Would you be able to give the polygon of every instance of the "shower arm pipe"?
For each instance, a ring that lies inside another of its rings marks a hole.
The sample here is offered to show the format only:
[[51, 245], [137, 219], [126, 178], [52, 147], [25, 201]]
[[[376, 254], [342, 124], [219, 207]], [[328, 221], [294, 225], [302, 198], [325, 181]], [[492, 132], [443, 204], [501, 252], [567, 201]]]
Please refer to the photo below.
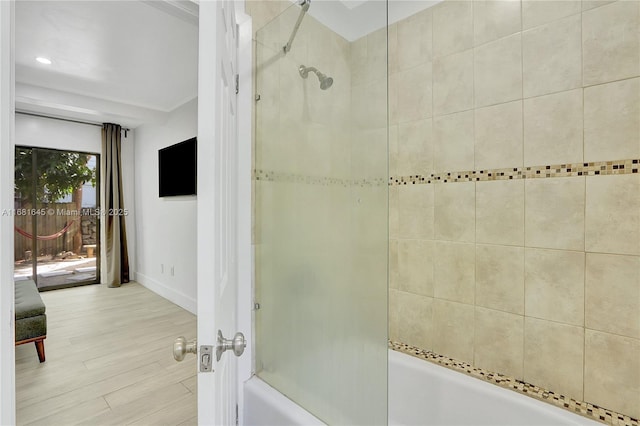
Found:
[[301, 10], [291, 35], [287, 43], [283, 48], [284, 54], [288, 53], [291, 49], [292, 43], [296, 35], [301, 23], [304, 16], [309, 9], [311, 0], [300, 0], [299, 5], [301, 6]]

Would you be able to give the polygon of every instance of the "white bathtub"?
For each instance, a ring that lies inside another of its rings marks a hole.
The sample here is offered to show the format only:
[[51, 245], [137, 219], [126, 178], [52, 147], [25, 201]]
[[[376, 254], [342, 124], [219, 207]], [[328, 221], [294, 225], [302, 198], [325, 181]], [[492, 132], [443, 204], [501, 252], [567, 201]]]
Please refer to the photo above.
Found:
[[[399, 352], [389, 350], [389, 425], [439, 425], [507, 426], [528, 425], [535, 426], [568, 425], [601, 425], [599, 423], [546, 403]], [[257, 377], [254, 377], [245, 384], [244, 392], [245, 412], [245, 424], [253, 426], [322, 425], [323, 423]]]

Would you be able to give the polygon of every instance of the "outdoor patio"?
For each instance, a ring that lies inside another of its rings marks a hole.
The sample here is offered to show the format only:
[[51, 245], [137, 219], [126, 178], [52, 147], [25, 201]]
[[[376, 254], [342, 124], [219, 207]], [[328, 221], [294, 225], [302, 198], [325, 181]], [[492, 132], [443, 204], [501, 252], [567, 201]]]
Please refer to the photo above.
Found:
[[[78, 283], [94, 281], [96, 278], [96, 257], [78, 256], [74, 255], [64, 259], [51, 256], [42, 256], [37, 258], [37, 285], [39, 289], [45, 289], [49, 287], [56, 287]], [[17, 281], [31, 279], [33, 275], [32, 260], [20, 260], [15, 262], [14, 267], [14, 280]]]

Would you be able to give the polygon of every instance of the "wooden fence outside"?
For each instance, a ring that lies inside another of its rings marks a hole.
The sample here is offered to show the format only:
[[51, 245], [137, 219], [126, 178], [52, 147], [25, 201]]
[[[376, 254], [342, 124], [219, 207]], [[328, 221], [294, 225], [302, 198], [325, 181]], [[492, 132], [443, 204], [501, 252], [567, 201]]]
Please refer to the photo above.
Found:
[[[48, 236], [56, 233], [63, 229], [72, 221], [74, 222], [64, 234], [54, 239], [48, 240], [37, 240], [37, 246], [38, 256], [53, 255], [67, 251], [73, 251], [74, 241], [74, 236], [78, 233], [82, 232], [81, 224], [82, 220], [81, 212], [77, 210], [76, 202], [64, 203], [46, 204], [43, 209], [45, 213], [36, 215], [37, 227], [37, 236]], [[33, 256], [33, 240], [15, 231], [14, 232], [14, 258], [16, 261], [26, 259]], [[15, 213], [14, 222], [15, 226], [32, 235], [34, 234], [32, 224], [32, 215], [28, 214], [19, 214]], [[27, 208], [20, 213], [28, 211]]]

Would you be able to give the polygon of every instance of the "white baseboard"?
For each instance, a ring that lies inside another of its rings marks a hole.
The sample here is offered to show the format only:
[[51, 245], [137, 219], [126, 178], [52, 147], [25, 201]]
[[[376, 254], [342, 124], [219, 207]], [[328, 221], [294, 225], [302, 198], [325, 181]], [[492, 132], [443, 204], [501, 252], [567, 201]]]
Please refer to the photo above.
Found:
[[188, 311], [196, 315], [197, 311], [197, 303], [195, 298], [188, 296], [183, 293], [171, 288], [166, 285], [139, 272], [135, 273], [136, 281], [148, 289], [183, 308]]

